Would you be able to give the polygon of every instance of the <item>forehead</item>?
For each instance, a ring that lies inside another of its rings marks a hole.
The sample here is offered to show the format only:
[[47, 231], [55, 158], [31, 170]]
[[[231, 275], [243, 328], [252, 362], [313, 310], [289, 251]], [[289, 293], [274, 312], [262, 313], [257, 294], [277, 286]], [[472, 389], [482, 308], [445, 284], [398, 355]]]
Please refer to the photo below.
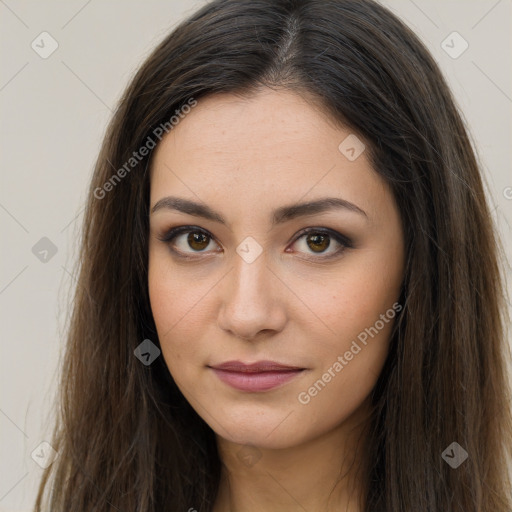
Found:
[[[174, 145], [173, 151], [179, 150], [182, 161], [186, 155], [188, 161], [203, 157], [206, 151], [212, 156], [224, 154], [235, 160], [250, 156], [257, 156], [262, 159], [271, 151], [278, 158], [284, 157], [293, 158], [301, 149], [301, 144], [310, 140], [309, 146], [315, 146], [319, 150], [326, 149], [317, 146], [318, 139], [326, 137], [328, 130], [339, 139], [339, 128], [335, 129], [318, 107], [297, 94], [284, 90], [275, 91], [263, 88], [254, 93], [242, 97], [238, 95], [225, 93], [212, 95], [199, 100], [197, 105], [167, 134], [157, 148], [156, 161], [169, 145]], [[311, 158], [318, 157], [312, 153]]]
[[350, 201], [362, 204], [363, 209], [372, 211], [378, 201], [385, 200], [386, 188], [381, 178], [373, 171], [364, 152], [352, 162], [340, 151], [339, 146], [347, 137], [352, 136], [350, 129], [335, 125], [316, 103], [290, 91], [263, 89], [247, 97], [230, 94], [212, 95], [201, 99], [162, 140], [156, 148], [151, 170], [151, 204], [162, 196], [180, 191], [189, 196], [193, 193], [201, 199], [216, 197], [225, 202], [262, 206], [269, 203], [271, 197], [280, 203], [294, 202], [301, 198], [312, 199], [318, 196], [338, 195]]

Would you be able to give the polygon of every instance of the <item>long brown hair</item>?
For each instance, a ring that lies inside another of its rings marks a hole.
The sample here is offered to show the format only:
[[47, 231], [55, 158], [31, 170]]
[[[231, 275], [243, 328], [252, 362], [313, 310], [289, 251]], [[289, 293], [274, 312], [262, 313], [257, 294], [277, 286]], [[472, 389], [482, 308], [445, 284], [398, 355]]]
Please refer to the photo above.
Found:
[[[51, 443], [59, 455], [43, 476], [34, 509], [40, 511], [46, 502], [51, 512], [120, 511], [211, 511], [218, 489], [221, 465], [212, 430], [186, 401], [173, 380], [161, 356], [146, 367], [133, 353], [145, 338], [159, 345], [148, 297], [147, 262], [150, 152], [133, 162], [129, 159], [187, 102], [221, 92], [244, 94], [259, 86], [280, 87], [313, 95], [328, 115], [365, 139], [374, 169], [390, 184], [401, 214], [406, 242], [406, 265], [401, 302], [404, 307], [391, 340], [389, 355], [372, 395], [374, 409], [369, 438], [370, 453], [365, 462], [365, 512], [511, 512], [509, 463], [512, 455], [512, 425], [506, 367], [505, 307], [499, 249], [475, 154], [455, 102], [437, 66], [418, 38], [394, 15], [372, 0], [213, 0], [175, 28], [145, 61], [125, 92], [112, 119], [94, 171], [86, 207], [76, 289], [60, 383], [57, 422]], [[455, 469], [442, 456], [454, 441], [467, 452], [468, 458]]]

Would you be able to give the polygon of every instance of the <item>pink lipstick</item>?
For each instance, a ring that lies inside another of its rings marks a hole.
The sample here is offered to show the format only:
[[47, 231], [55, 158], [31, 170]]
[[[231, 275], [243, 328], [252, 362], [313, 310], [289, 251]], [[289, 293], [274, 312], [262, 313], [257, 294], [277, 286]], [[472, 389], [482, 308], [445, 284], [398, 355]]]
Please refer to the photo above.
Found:
[[233, 387], [242, 391], [256, 392], [265, 391], [275, 388], [291, 380], [305, 370], [304, 368], [284, 364], [272, 361], [259, 361], [254, 363], [248, 364], [238, 361], [228, 361], [218, 365], [209, 366], [223, 382]]

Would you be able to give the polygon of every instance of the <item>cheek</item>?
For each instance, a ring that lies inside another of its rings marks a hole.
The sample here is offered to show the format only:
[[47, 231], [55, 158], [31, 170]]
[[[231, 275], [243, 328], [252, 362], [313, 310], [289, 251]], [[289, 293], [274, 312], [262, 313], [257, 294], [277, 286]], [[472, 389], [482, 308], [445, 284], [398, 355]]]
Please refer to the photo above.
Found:
[[[398, 257], [396, 268], [388, 265], [383, 268], [372, 254], [367, 254], [365, 259], [361, 256], [352, 266], [347, 263], [344, 271], [332, 277], [318, 293], [310, 291], [308, 298], [322, 322], [316, 322], [327, 334], [315, 348], [318, 364], [309, 382], [310, 388], [303, 390], [322, 407], [333, 406], [332, 401], [342, 400], [344, 406], [336, 409], [342, 413], [355, 407], [370, 393], [380, 374], [388, 353], [390, 337], [396, 317], [402, 307], [397, 302], [400, 292], [401, 276], [401, 265]], [[305, 294], [307, 289], [303, 288], [299, 293]]]
[[148, 271], [148, 282], [150, 303], [164, 359], [171, 373], [177, 378], [186, 370], [188, 362], [198, 358], [198, 345], [188, 341], [200, 339], [201, 326], [204, 326], [205, 322], [201, 317], [203, 309], [206, 305], [205, 294], [207, 290], [195, 284], [192, 277], [180, 278], [181, 272], [172, 272], [165, 259], [156, 257], [150, 260]]
[[389, 301], [381, 308], [381, 296], [366, 296], [365, 306], [360, 302], [337, 303], [337, 316], [331, 316], [330, 326], [338, 335], [332, 335], [322, 340], [322, 349], [316, 348], [318, 366], [301, 388], [297, 400], [314, 421], [322, 424], [324, 428], [331, 428], [344, 421], [358, 409], [372, 391], [380, 375], [389, 351], [389, 340], [396, 316], [396, 312]]
[[384, 320], [385, 326], [379, 320], [393, 305], [398, 298], [400, 293], [401, 276], [399, 272], [395, 274], [388, 268], [382, 274], [376, 266], [358, 263], [347, 265], [341, 271], [332, 274], [325, 279], [325, 284], [319, 287], [312, 280], [296, 279], [293, 284], [296, 293], [310, 308], [315, 314], [317, 327], [327, 334], [327, 345], [333, 348], [342, 348], [340, 340], [346, 341], [353, 339], [379, 321], [378, 330], [388, 335], [395, 314], [393, 310]]
[[172, 262], [170, 254], [165, 247], [154, 246], [150, 245], [148, 271], [148, 282], [150, 305], [159, 334], [164, 336], [159, 341], [164, 342], [166, 337], [176, 330], [192, 323], [191, 319], [201, 311], [201, 306], [207, 299], [206, 294], [211, 283], [206, 279], [197, 279], [197, 270], [183, 267], [179, 268]]

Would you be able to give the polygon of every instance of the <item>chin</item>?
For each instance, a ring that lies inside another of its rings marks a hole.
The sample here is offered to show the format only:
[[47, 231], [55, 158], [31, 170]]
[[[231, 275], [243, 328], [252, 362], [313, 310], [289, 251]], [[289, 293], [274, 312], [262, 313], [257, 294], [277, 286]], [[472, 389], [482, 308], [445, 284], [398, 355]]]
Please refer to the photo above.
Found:
[[300, 444], [306, 440], [307, 433], [303, 431], [292, 430], [293, 426], [303, 425], [303, 421], [295, 421], [289, 422], [288, 419], [294, 418], [292, 413], [287, 419], [287, 415], [282, 415], [278, 418], [257, 416], [246, 414], [242, 421], [238, 421], [224, 422], [220, 425], [210, 425], [218, 436], [229, 442], [245, 446], [251, 446], [258, 447], [262, 449], [286, 449]]
[[271, 435], [269, 436], [263, 433], [248, 429], [247, 430], [228, 437], [219, 435], [225, 441], [239, 445], [242, 451], [246, 450], [250, 447], [263, 450], [273, 450], [291, 448], [301, 443], [293, 438], [287, 433], [285, 432], [278, 435]]

